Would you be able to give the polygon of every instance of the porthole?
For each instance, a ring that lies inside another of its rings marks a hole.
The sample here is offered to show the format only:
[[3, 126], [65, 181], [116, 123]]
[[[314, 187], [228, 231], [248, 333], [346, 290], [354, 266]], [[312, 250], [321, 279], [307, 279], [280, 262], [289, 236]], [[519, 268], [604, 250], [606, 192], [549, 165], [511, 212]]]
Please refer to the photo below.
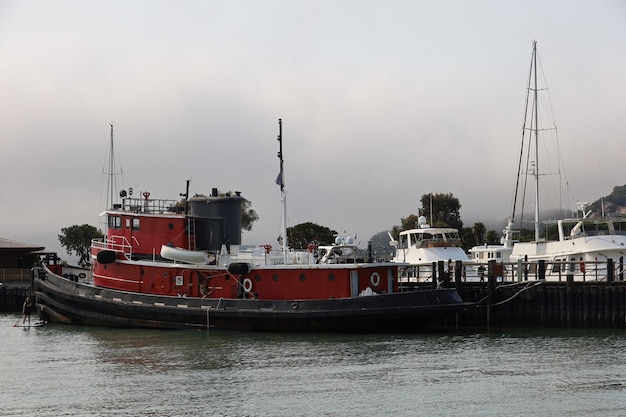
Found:
[[169, 226], [169, 230], [173, 230], [174, 229], [174, 225], [173, 223], [169, 223], [168, 228]]
[[299, 275], [301, 276], [299, 277], [300, 281], [304, 282], [306, 279], [306, 275], [303, 273]]
[[330, 273], [328, 277], [328, 278], [330, 281], [334, 281], [335, 279], [335, 275], [334, 273]]
[[278, 275], [276, 274], [274, 274], [272, 278], [273, 281], [276, 282], [278, 281]]
[[261, 280], [261, 276], [258, 274], [256, 274], [254, 278], [255, 280], [255, 281], [259, 282]]

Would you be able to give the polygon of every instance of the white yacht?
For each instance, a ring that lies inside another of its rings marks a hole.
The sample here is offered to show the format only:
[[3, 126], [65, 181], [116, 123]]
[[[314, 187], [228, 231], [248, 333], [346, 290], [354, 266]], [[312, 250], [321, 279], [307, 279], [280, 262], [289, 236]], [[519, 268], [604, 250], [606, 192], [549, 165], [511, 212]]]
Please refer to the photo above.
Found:
[[396, 252], [392, 262], [408, 263], [410, 267], [402, 268], [399, 277], [401, 281], [410, 282], [420, 282], [433, 280], [433, 265], [443, 260], [445, 272], [449, 272], [453, 261], [461, 261], [468, 264], [470, 260], [462, 247], [461, 240], [458, 230], [454, 228], [441, 228], [431, 227], [424, 216], [419, 216], [417, 228], [401, 231], [397, 241], [391, 237], [390, 245], [394, 247]]
[[540, 260], [546, 261], [546, 279], [565, 279], [567, 275], [574, 275], [577, 280], [605, 280], [610, 272], [607, 268], [607, 263], [612, 263], [613, 267], [612, 274], [615, 279], [624, 272], [624, 261], [626, 257], [626, 218], [585, 218], [579, 219], [565, 219], [556, 221], [558, 240], [547, 240], [543, 238], [537, 238], [530, 242], [519, 242], [515, 243], [510, 257], [511, 261], [527, 261], [534, 263]]
[[472, 247], [469, 251], [471, 261], [478, 264], [486, 264], [490, 261], [494, 261], [498, 263], [505, 263], [510, 261], [510, 256], [513, 249], [512, 228], [513, 226], [512, 222], [509, 222], [506, 229], [503, 231], [503, 235], [500, 240], [500, 244], [483, 244]]

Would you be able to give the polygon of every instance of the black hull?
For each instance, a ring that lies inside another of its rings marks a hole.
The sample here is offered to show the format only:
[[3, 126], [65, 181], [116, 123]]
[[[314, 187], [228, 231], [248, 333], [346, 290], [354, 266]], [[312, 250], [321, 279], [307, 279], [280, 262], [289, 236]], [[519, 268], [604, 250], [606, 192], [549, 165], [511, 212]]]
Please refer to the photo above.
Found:
[[454, 289], [437, 289], [339, 299], [309, 300], [281, 300], [186, 298], [151, 295], [104, 289], [71, 281], [47, 271], [35, 275], [36, 306], [42, 319], [60, 323], [127, 328], [151, 328], [174, 329], [186, 328], [253, 331], [332, 332], [415, 332], [436, 328], [455, 319], [454, 315], [474, 304], [463, 302]]

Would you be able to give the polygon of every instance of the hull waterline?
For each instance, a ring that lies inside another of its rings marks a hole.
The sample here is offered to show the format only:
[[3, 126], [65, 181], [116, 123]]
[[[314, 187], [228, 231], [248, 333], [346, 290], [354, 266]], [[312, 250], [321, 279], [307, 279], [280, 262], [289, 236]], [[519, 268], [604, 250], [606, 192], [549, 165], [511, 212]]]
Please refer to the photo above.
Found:
[[188, 298], [150, 295], [106, 289], [71, 281], [47, 270], [45, 275], [41, 273], [35, 278], [36, 296], [36, 305], [41, 316], [49, 321], [70, 324], [131, 328], [181, 329], [186, 328], [255, 331], [336, 332], [412, 332], [435, 328], [446, 321], [454, 319], [454, 313], [461, 312], [474, 304], [463, 302], [454, 289], [438, 289], [327, 300], [276, 300]]

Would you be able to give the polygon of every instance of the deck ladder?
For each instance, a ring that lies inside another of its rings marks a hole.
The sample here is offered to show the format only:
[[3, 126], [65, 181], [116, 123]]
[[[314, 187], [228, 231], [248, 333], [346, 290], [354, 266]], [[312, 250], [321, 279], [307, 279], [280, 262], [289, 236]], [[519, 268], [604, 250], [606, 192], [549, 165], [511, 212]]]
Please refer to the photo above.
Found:
[[196, 249], [195, 225], [195, 218], [188, 217], [187, 222], [188, 222], [187, 226], [188, 236], [188, 249], [192, 251]]

